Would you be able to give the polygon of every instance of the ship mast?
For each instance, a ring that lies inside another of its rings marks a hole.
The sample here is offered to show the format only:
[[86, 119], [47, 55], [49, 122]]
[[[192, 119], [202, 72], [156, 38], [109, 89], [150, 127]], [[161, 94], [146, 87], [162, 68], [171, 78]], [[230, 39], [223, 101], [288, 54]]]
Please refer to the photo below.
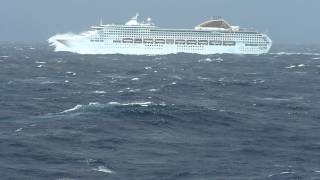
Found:
[[103, 21], [101, 17], [100, 19], [100, 26], [104, 25], [103, 24]]

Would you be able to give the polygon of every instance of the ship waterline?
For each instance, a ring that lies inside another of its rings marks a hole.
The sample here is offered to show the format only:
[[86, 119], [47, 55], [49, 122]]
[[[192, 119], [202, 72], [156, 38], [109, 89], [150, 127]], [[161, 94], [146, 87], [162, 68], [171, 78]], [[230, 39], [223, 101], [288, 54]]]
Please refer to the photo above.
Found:
[[66, 51], [83, 54], [121, 54], [144, 55], [157, 55], [183, 53], [210, 54], [220, 54], [224, 53], [237, 54], [260, 54], [267, 53], [270, 49], [272, 45], [271, 39], [265, 34], [253, 30], [241, 29], [237, 26], [231, 26], [228, 22], [221, 18], [217, 18], [209, 20], [197, 26], [193, 29], [168, 29], [160, 28], [154, 25], [149, 17], [147, 22], [138, 22], [138, 15], [132, 18], [124, 25], [115, 25], [113, 24], [105, 25], [101, 23], [99, 26], [92, 26], [89, 31], [75, 35], [76, 34], [55, 35], [48, 40], [51, 45], [54, 46], [56, 51]]

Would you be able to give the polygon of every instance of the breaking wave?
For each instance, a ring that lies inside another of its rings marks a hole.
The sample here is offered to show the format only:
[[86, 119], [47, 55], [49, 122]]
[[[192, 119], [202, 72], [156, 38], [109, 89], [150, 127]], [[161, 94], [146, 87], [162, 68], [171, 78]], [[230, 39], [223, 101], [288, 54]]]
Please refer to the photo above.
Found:
[[55, 47], [55, 51], [68, 51], [76, 53], [81, 53], [81, 52], [80, 48], [79, 50], [72, 48], [69, 47], [70, 44], [67, 43], [69, 43], [68, 40], [79, 40], [83, 37], [80, 35], [79, 35], [69, 32], [71, 33], [59, 34], [55, 35], [49, 38], [48, 41], [50, 45]]
[[104, 166], [98, 166], [97, 168], [93, 168], [94, 171], [96, 171], [110, 174], [115, 172], [113, 172], [113, 171], [108, 168]]
[[72, 108], [65, 110], [59, 113], [63, 114], [68, 113], [74, 112], [81, 111], [83, 111], [93, 109], [97, 110], [102, 109], [108, 107], [125, 106], [138, 106], [142, 107], [155, 106], [165, 106], [167, 105], [163, 102], [158, 104], [153, 102], [148, 102], [139, 101], [135, 102], [122, 103], [116, 102], [110, 102], [106, 104], [102, 104], [97, 102], [90, 102], [89, 104], [85, 105], [79, 104], [75, 106]]

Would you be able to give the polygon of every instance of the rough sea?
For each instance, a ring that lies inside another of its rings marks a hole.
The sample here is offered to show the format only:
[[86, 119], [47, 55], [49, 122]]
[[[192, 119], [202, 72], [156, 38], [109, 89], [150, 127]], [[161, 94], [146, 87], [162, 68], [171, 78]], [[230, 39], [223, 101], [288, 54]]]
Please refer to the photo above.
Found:
[[93, 55], [81, 55], [64, 52], [56, 52], [45, 43], [24, 44], [20, 43], [0, 43], [0, 179], [9, 180], [141, 180], [314, 180], [320, 180], [320, 46], [275, 46], [269, 54], [257, 56], [253, 55], [208, 55], [183, 54], [160, 56]]

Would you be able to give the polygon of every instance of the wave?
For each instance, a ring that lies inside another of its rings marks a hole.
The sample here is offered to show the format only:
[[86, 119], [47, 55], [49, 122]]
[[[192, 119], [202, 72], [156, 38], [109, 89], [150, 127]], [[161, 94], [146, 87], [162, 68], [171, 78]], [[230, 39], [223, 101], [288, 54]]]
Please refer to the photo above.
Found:
[[75, 111], [92, 107], [101, 107], [102, 104], [101, 104], [97, 102], [91, 102], [87, 105], [83, 105], [79, 104], [75, 106], [72, 108], [62, 111], [61, 113], [67, 113]]
[[136, 102], [126, 103], [112, 102], [107, 103], [110, 105], [123, 106], [132, 106], [136, 105], [146, 107], [150, 105], [156, 105], [152, 102]]
[[55, 47], [55, 51], [68, 51], [76, 53], [80, 53], [82, 51], [78, 49], [73, 49], [69, 47], [69, 42], [67, 41], [71, 40], [75, 41], [80, 40], [84, 37], [80, 35], [78, 35], [70, 32], [68, 33], [62, 34], [58, 34], [53, 36], [48, 39], [50, 46], [54, 46]]
[[297, 65], [291, 65], [286, 67], [287, 69], [291, 69], [297, 67], [305, 67], [307, 65], [303, 64], [299, 64]]
[[40, 61], [35, 61], [36, 64], [46, 64], [48, 62]]
[[138, 106], [142, 107], [155, 106], [165, 106], [167, 105], [163, 102], [159, 104], [152, 102], [137, 101], [137, 102], [122, 103], [116, 102], [110, 102], [106, 104], [102, 104], [98, 102], [90, 102], [90, 103], [86, 105], [78, 104], [72, 108], [65, 110], [59, 113], [62, 114], [74, 112], [86, 110], [91, 109], [102, 109], [108, 107], [125, 106]]
[[76, 73], [74, 72], [69, 71], [65, 73], [72, 76], [76, 76]]
[[23, 128], [19, 128], [15, 130], [15, 132], [19, 132], [23, 130]]
[[97, 168], [93, 168], [94, 171], [102, 172], [110, 174], [114, 173], [115, 172], [110, 169], [104, 166], [98, 166]]
[[105, 91], [101, 91], [97, 90], [92, 92], [95, 94], [105, 94], [107, 92]]
[[259, 97], [256, 97], [257, 100], [268, 101], [279, 101], [277, 102], [284, 101], [297, 101], [304, 100], [304, 97], [300, 96], [302, 97], [295, 97], [281, 98], [267, 97], [263, 98]]
[[224, 60], [220, 57], [219, 57], [215, 59], [211, 58], [207, 58], [198, 60], [198, 62], [221, 62]]
[[40, 68], [46, 67], [45, 66], [41, 64], [35, 67]]
[[299, 55], [314, 56], [319, 56], [320, 54], [320, 53], [303, 52], [279, 52], [275, 53], [270, 53], [268, 54], [275, 55]]

